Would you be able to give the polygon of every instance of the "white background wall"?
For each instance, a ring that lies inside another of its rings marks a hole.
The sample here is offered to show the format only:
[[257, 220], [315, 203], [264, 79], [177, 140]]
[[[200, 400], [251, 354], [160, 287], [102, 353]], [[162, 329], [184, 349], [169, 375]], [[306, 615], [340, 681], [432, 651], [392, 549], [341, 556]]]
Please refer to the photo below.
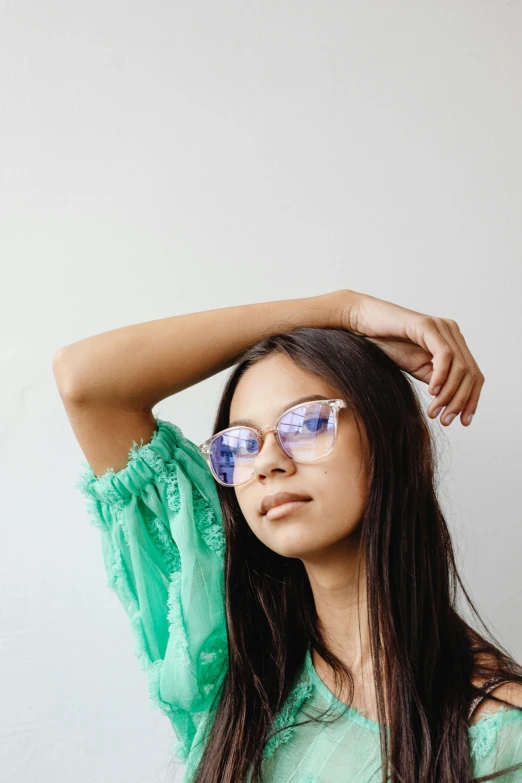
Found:
[[[2, 783], [154, 783], [167, 780], [173, 737], [166, 717], [150, 709], [145, 676], [134, 656], [130, 627], [115, 595], [106, 588], [98, 532], [89, 525], [82, 496], [74, 488], [83, 456], [61, 405], [51, 369], [53, 354], [64, 345], [119, 326], [187, 312], [352, 288], [426, 313], [455, 318], [487, 379], [472, 427], [432, 425], [441, 450], [442, 500], [455, 535], [463, 576], [484, 617], [513, 654], [522, 659], [520, 489], [522, 474], [520, 387], [522, 207], [522, 0], [375, 1], [151, 2], [0, 2], [0, 306], [1, 334], [0, 765]], [[210, 434], [215, 408], [228, 371], [167, 400], [156, 409], [198, 443]]]

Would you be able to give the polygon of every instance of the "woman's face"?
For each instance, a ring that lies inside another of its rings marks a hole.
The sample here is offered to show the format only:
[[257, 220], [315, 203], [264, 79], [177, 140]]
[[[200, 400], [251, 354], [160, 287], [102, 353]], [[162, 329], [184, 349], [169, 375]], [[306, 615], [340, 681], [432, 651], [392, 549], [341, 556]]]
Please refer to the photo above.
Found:
[[[261, 449], [254, 461], [254, 476], [248, 481], [233, 488], [245, 519], [255, 535], [268, 547], [282, 556], [301, 559], [305, 561], [322, 560], [336, 551], [355, 532], [364, 510], [367, 496], [365, 455], [368, 441], [361, 425], [362, 444], [353, 409], [349, 406], [339, 410], [337, 441], [328, 455], [310, 463], [296, 463], [281, 449], [272, 431], [268, 433]], [[280, 412], [305, 395], [323, 394], [328, 398], [338, 398], [338, 393], [318, 377], [300, 368], [284, 355], [274, 353], [251, 366], [241, 378], [233, 396], [230, 413], [230, 421], [242, 418], [252, 419], [258, 428], [274, 424]], [[284, 491], [305, 495], [313, 499], [286, 516], [270, 521], [260, 510], [263, 498], [271, 494]]]

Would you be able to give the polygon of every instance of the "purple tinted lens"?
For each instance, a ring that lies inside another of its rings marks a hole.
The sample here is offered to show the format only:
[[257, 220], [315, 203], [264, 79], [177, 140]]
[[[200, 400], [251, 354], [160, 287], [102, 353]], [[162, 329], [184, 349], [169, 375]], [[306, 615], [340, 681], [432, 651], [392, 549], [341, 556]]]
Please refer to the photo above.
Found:
[[319, 402], [315, 402], [294, 409], [285, 415], [279, 423], [279, 434], [283, 447], [294, 460], [304, 462], [317, 459], [327, 453], [333, 446], [335, 435], [335, 413], [329, 405]]
[[258, 453], [258, 439], [256, 434], [251, 428], [239, 427], [228, 431], [214, 439], [211, 444], [209, 455], [214, 472], [223, 483], [232, 485], [241, 483], [249, 478], [253, 473], [253, 462]]

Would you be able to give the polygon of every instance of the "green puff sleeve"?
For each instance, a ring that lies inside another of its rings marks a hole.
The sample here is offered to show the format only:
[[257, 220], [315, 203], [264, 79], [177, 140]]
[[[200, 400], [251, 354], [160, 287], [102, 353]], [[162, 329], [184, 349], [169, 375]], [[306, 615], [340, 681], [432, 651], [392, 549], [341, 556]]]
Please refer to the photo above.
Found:
[[186, 762], [202, 718], [207, 716], [214, 692], [226, 670], [228, 650], [224, 602], [223, 566], [225, 545], [222, 517], [214, 480], [205, 458], [194, 443], [184, 437], [179, 427], [154, 415], [157, 428], [148, 444], [131, 446], [128, 465], [116, 473], [111, 469], [98, 478], [85, 461], [76, 487], [87, 497], [90, 521], [100, 532], [108, 587], [115, 592], [129, 618], [136, 643], [135, 654], [147, 676], [152, 705], [169, 717], [178, 741], [174, 753]]
[[[485, 711], [485, 716], [468, 728], [472, 777], [479, 777], [500, 771], [512, 765], [522, 762], [522, 711], [504, 706], [500, 706], [496, 712]], [[502, 783], [522, 783], [522, 768], [497, 778]]]

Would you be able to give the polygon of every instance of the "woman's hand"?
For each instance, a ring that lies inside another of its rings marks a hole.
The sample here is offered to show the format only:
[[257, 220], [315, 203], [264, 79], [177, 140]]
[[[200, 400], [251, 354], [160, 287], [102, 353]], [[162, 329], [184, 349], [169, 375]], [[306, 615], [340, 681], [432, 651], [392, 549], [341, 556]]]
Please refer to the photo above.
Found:
[[400, 367], [417, 379], [427, 383], [431, 394], [436, 395], [428, 407], [428, 415], [434, 419], [445, 406], [440, 422], [446, 426], [461, 412], [461, 423], [468, 427], [476, 410], [485, 378], [469, 350], [458, 325], [454, 320], [420, 313], [374, 297], [349, 290], [346, 294], [346, 304], [342, 313], [342, 327], [357, 334], [365, 335], [375, 343]]

